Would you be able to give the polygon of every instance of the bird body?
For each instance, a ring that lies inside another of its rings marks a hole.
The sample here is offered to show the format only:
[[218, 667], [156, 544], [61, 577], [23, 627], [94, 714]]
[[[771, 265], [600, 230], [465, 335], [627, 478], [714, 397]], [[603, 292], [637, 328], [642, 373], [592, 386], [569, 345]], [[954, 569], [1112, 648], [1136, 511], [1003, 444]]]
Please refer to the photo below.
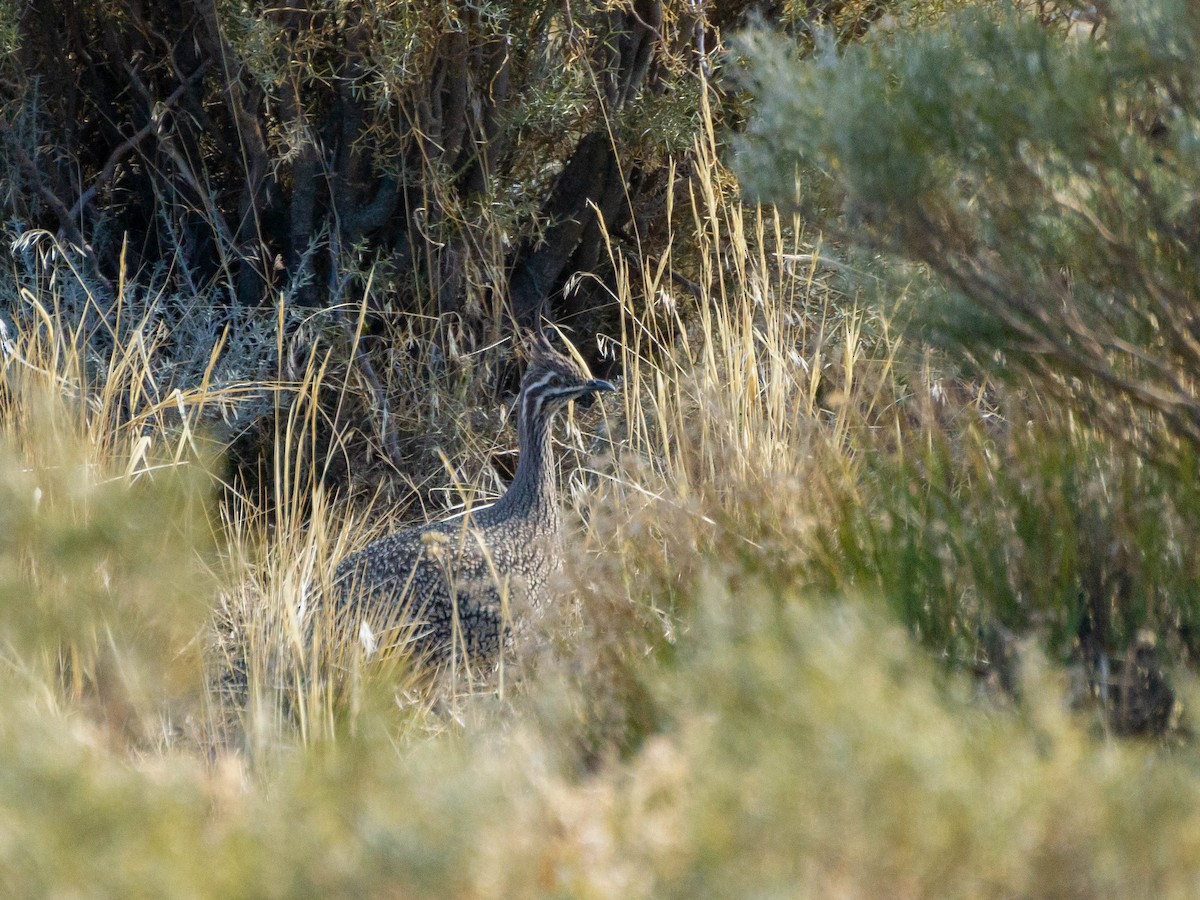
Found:
[[555, 413], [571, 400], [614, 389], [609, 382], [592, 378], [576, 362], [552, 348], [541, 334], [522, 382], [518, 403], [519, 464], [509, 488], [497, 502], [486, 508], [385, 536], [342, 561], [334, 575], [340, 606], [339, 622], [353, 630], [369, 652], [407, 644], [413, 655], [435, 665], [451, 659], [487, 662], [497, 657], [508, 634], [512, 611], [538, 607], [547, 600], [549, 582], [562, 562], [562, 517], [558, 502], [550, 428]]

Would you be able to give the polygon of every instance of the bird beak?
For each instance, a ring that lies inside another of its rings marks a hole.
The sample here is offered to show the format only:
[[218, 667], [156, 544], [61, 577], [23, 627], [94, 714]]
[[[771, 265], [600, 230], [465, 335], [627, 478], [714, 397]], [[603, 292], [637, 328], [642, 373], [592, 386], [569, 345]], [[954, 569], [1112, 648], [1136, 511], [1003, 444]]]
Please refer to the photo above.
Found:
[[590, 408], [595, 401], [597, 393], [606, 392], [615, 392], [617, 388], [611, 383], [602, 379], [593, 379], [580, 386], [579, 391], [575, 398], [575, 402], [585, 409]]

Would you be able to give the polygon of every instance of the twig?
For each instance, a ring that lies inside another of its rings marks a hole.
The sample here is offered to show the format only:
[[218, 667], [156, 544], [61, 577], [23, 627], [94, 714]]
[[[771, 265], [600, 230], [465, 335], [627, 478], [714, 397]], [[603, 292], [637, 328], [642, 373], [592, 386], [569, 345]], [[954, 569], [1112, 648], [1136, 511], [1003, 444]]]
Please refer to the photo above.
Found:
[[351, 346], [354, 358], [371, 393], [372, 404], [379, 416], [379, 434], [390, 463], [398, 470], [402, 469], [403, 452], [395, 431], [390, 424], [390, 413], [386, 398], [386, 393], [360, 340], [343, 313], [341, 307], [341, 298], [350, 278], [348, 273], [339, 278], [340, 239], [337, 232], [338, 226], [335, 220], [330, 230], [329, 246], [330, 254], [330, 267], [328, 279], [329, 299], [332, 311]]
[[35, 161], [26, 151], [19, 138], [4, 119], [0, 116], [0, 134], [8, 146], [10, 154], [23, 174], [32, 185], [38, 194], [54, 213], [59, 222], [61, 232], [69, 242], [87, 254], [88, 248], [82, 233], [75, 224], [73, 215], [60, 198], [45, 184]]
[[208, 67], [209, 60], [203, 60], [191, 75], [186, 78], [163, 102], [152, 107], [150, 120], [133, 135], [114, 148], [101, 171], [88, 189], [82, 193], [69, 212], [72, 220], [81, 213], [85, 206], [92, 201], [98, 192], [106, 187], [115, 176], [117, 166], [121, 159], [136, 148], [148, 136], [159, 129], [163, 114], [172, 107], [199, 78]]

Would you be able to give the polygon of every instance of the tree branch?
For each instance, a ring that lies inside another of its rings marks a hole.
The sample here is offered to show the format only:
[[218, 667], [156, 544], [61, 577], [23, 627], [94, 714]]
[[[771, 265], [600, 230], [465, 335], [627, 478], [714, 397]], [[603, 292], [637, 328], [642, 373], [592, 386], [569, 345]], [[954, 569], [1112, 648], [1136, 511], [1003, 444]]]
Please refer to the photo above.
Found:
[[82, 252], [88, 254], [88, 245], [75, 221], [71, 211], [65, 204], [45, 183], [34, 159], [30, 156], [22, 145], [20, 139], [6, 120], [0, 117], [0, 134], [3, 138], [13, 161], [41, 198], [55, 215], [59, 223], [61, 234]]
[[202, 75], [207, 68], [209, 61], [205, 59], [199, 66], [166, 100], [152, 108], [150, 121], [140, 129], [112, 150], [102, 169], [89, 188], [82, 193], [68, 213], [73, 221], [94, 198], [98, 192], [106, 188], [115, 176], [117, 164], [130, 152], [137, 148], [145, 138], [159, 129], [163, 116]]

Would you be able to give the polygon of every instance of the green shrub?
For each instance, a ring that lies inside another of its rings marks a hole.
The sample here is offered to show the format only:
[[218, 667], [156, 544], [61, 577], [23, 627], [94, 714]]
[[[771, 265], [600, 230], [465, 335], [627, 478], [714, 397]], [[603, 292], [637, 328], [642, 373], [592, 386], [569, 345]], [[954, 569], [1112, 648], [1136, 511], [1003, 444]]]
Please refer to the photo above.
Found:
[[1094, 27], [1083, 27], [1071, 11], [1041, 19], [1017, 9], [973, 8], [926, 27], [877, 35], [869, 41], [799, 60], [784, 39], [758, 34], [745, 43], [757, 111], [738, 155], [744, 179], [754, 189], [791, 204], [798, 196], [849, 244], [879, 248], [928, 272], [936, 283], [907, 310], [928, 335], [957, 347], [991, 372], [1033, 374], [1039, 391], [1065, 400], [1108, 432], [1162, 462], [1172, 461], [1181, 441], [1192, 446], [1177, 461], [1186, 468], [1200, 438], [1200, 408], [1195, 379], [1200, 352], [1194, 329], [1200, 256], [1193, 187], [1200, 172], [1200, 85], [1196, 80], [1200, 22], [1192, 5], [1174, 0], [1139, 0], [1101, 9]]
[[1146, 641], [1169, 646], [1172, 659], [1194, 659], [1195, 600], [1191, 525], [1199, 511], [1193, 478], [1200, 444], [1199, 320], [1200, 246], [1192, 187], [1200, 174], [1199, 19], [1190, 5], [1169, 0], [1141, 0], [1084, 14], [1072, 4], [980, 5], [907, 30], [877, 29], [861, 42], [800, 58], [785, 38], [758, 33], [743, 44], [756, 109], [737, 156], [744, 184], [806, 212], [872, 275], [859, 288], [882, 297], [885, 313], [927, 343], [951, 352], [932, 363], [977, 378], [1008, 388], [992, 404], [926, 403], [922, 386], [895, 416], [896, 441], [863, 438], [859, 482], [849, 483], [817, 558], [818, 581], [837, 591], [855, 583], [879, 590], [920, 634], [953, 659], [997, 661], [996, 629], [1012, 637], [1036, 632], [1059, 657], [1084, 662], [1095, 690], [1106, 692], [1110, 657], [1132, 661]]

